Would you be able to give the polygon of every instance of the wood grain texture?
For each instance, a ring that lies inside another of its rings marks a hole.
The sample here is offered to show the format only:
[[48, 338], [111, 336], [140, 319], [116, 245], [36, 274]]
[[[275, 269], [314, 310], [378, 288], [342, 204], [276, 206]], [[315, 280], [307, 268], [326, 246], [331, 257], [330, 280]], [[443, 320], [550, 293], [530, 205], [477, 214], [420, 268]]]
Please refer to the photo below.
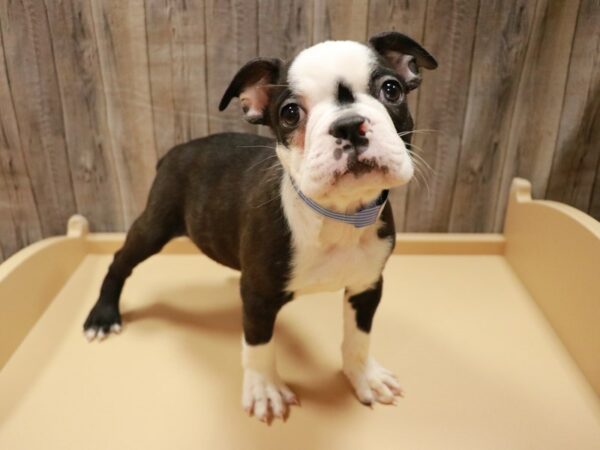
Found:
[[336, 40], [353, 40], [361, 42], [366, 42], [367, 38], [367, 30], [370, 17], [369, 6], [369, 0], [314, 0], [313, 17], [313, 42], [316, 43], [331, 39]]
[[473, 55], [465, 124], [462, 132], [461, 147], [450, 216], [449, 229], [453, 231], [484, 231], [493, 230], [496, 200], [500, 179], [501, 167], [508, 149], [508, 139], [529, 37], [534, 23], [535, 3], [527, 0], [495, 0], [481, 2], [478, 18]]
[[0, 25], [7, 71], [20, 138], [20, 144], [41, 221], [41, 227], [43, 235], [63, 234], [68, 217], [76, 211], [76, 207], [66, 147], [62, 106], [60, 98], [60, 87], [57, 80], [46, 9], [43, 2], [31, 0], [15, 1], [1, 0], [0, 5]]
[[[258, 127], [248, 124], [242, 117], [241, 109], [237, 100], [232, 101], [226, 111], [218, 112], [218, 105], [227, 87], [239, 69], [249, 60], [258, 56], [259, 31], [258, 26], [258, 0], [206, 0], [205, 15], [206, 35], [208, 101], [209, 123], [209, 133], [228, 131], [256, 132]], [[262, 39], [279, 39], [279, 36], [272, 36], [264, 35]]]
[[0, 33], [0, 262], [29, 243], [41, 238], [42, 234], [38, 212], [34, 197], [28, 172], [22, 153], [18, 127], [14, 107], [14, 101], [6, 68], [2, 37]]
[[146, 0], [146, 22], [154, 133], [158, 153], [160, 157], [173, 146], [179, 143], [208, 134], [208, 100], [206, 80], [206, 56], [204, 19], [204, 0]]
[[[312, 27], [313, 1], [291, 0], [283, 2], [276, 0], [261, 0], [258, 4], [258, 52], [260, 56], [269, 58], [276, 57], [288, 62], [298, 53], [312, 44], [313, 32]], [[259, 126], [259, 134], [266, 136], [274, 136], [269, 127]], [[279, 39], [272, 39], [271, 36], [279, 36]]]
[[143, 209], [151, 183], [154, 178], [157, 159], [153, 128], [146, 39], [145, 12], [143, 0], [132, 0], [125, 2], [114, 0], [92, 1], [92, 7], [96, 40], [101, 65], [111, 138], [121, 189], [126, 226], [130, 225]]
[[529, 41], [508, 140], [501, 171], [496, 172], [492, 178], [494, 182], [500, 172], [498, 193], [495, 197], [493, 231], [501, 231], [504, 223], [505, 210], [512, 179], [517, 176], [532, 180], [532, 191], [534, 198], [544, 197], [552, 165], [553, 153], [557, 138], [568, 70], [568, 66], [564, 63], [569, 59], [576, 23], [579, 0], [571, 0], [567, 2], [551, 0], [538, 0], [532, 32]]
[[[312, 45], [312, 25], [313, 1], [291, 0], [283, 2], [276, 0], [261, 0], [258, 4], [258, 52], [261, 57], [277, 57], [285, 60], [289, 60], [302, 50]], [[273, 40], [274, 35], [279, 37]]]
[[[409, 2], [405, 0], [370, 0], [368, 3], [368, 20], [365, 40], [378, 33], [388, 31], [395, 31], [403, 33], [424, 44], [425, 22], [428, 2], [433, 3], [433, 0], [426, 0]], [[418, 98], [420, 91], [424, 88], [420, 88], [408, 95], [408, 101], [414, 119], [417, 115]], [[356, 11], [359, 14], [363, 11]], [[340, 12], [344, 11], [342, 7]]]
[[425, 30], [424, 47], [438, 58], [439, 68], [433, 71], [425, 71], [423, 84], [420, 88], [416, 118], [416, 129], [424, 129], [425, 133], [417, 133], [413, 136], [414, 152], [426, 162], [419, 165], [419, 157], [415, 161], [423, 174], [421, 183], [411, 183], [408, 193], [408, 203], [405, 227], [407, 231], [427, 231], [434, 232], [447, 231], [452, 200], [452, 192], [456, 179], [456, 170], [461, 147], [461, 130], [464, 123], [468, 89], [471, 71], [471, 59], [479, 6], [477, 2], [462, 0], [450, 2], [443, 0], [429, 0], [427, 12], [427, 26]]
[[595, 179], [600, 159], [600, 0], [582, 0], [578, 16], [576, 29], [568, 67], [568, 77], [552, 169], [546, 193], [547, 198], [570, 204], [585, 212], [590, 209]]
[[60, 2], [46, 1], [58, 82], [61, 87], [60, 91], [65, 127], [65, 134], [69, 159], [69, 164], [77, 207], [77, 212], [85, 216], [91, 223], [94, 231], [109, 231], [115, 228], [121, 229], [125, 226], [120, 188], [107, 119], [107, 114], [100, 66], [94, 33], [92, 13], [89, 3], [76, 0], [65, 0]]
[[[411, 2], [400, 0], [369, 0], [367, 38], [383, 31], [398, 31], [411, 37], [423, 44], [426, 24], [427, 4], [433, 0]], [[409, 191], [413, 185], [419, 187], [412, 187], [413, 190], [425, 189], [424, 182], [420, 179], [416, 184], [414, 179], [410, 185], [403, 186], [392, 190], [390, 197], [397, 231], [405, 231]], [[429, 88], [429, 81], [410, 93], [407, 98], [409, 108], [418, 128], [424, 128], [418, 120], [418, 109], [420, 92]], [[432, 73], [427, 73], [427, 78]]]

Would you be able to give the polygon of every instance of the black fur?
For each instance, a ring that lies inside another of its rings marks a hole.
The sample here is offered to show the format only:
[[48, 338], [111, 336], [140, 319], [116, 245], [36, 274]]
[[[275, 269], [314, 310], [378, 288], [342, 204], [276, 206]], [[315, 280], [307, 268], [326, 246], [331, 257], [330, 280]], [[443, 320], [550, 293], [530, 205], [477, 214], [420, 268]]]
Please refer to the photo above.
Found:
[[338, 85], [337, 98], [338, 103], [341, 105], [354, 103], [355, 98], [352, 92], [351, 88], [344, 83], [339, 81]]
[[[271, 340], [276, 316], [280, 308], [293, 298], [294, 293], [287, 290], [293, 256], [290, 229], [283, 212], [280, 197], [280, 181], [284, 173], [275, 153], [273, 139], [248, 134], [223, 133], [192, 141], [174, 148], [157, 164], [157, 174], [145, 209], [129, 230], [123, 248], [117, 252], [102, 285], [99, 298], [84, 324], [84, 329], [96, 328], [107, 334], [113, 324], [120, 324], [119, 300], [123, 285], [135, 266], [160, 250], [171, 238], [186, 234], [208, 256], [220, 263], [242, 272], [240, 289], [243, 303], [243, 326], [245, 339], [251, 346]], [[219, 105], [221, 111], [248, 86], [259, 83], [268, 95], [268, 104], [258, 116], [246, 117], [249, 121], [270, 125], [277, 141], [287, 146], [295, 130], [287, 128], [279, 122], [280, 105], [294, 95], [287, 85], [287, 71], [289, 67], [277, 59], [258, 58], [243, 66], [231, 82]], [[371, 75], [370, 88], [372, 96], [378, 98], [383, 77], [396, 77], [407, 93], [411, 89], [394, 70], [385, 56], [386, 50], [403, 51], [415, 56], [417, 64], [432, 69], [438, 64], [429, 54], [409, 38], [393, 33], [375, 36], [369, 43], [380, 53], [379, 64]], [[357, 326], [368, 333], [381, 295], [382, 278], [374, 287], [349, 299], [356, 311]], [[413, 122], [404, 95], [398, 104], [385, 104], [398, 132], [412, 130]], [[379, 239], [396, 240], [391, 205], [387, 203], [381, 215], [382, 224], [377, 232]], [[354, 93], [341, 82], [338, 86], [337, 99], [341, 108], [354, 101]], [[355, 148], [364, 142], [357, 136]], [[340, 146], [337, 153], [352, 149]], [[402, 138], [410, 142], [408, 134]]]
[[361, 330], [367, 333], [370, 333], [372, 326], [374, 315], [380, 301], [382, 292], [383, 279], [381, 277], [373, 287], [358, 294], [349, 297], [348, 301], [350, 302], [355, 312], [356, 316], [355, 316], [357, 327]]
[[188, 235], [205, 254], [221, 264], [242, 271], [241, 292], [244, 305], [244, 330], [248, 343], [256, 344], [270, 340], [276, 314], [280, 307], [294, 296], [285, 290], [290, 273], [291, 248], [289, 227], [284, 216], [279, 195], [279, 183], [283, 174], [283, 168], [277, 163], [273, 139], [247, 134], [223, 133], [192, 141], [174, 148], [162, 159], [144, 211], [131, 227], [122, 249], [117, 252], [102, 285], [100, 296], [84, 325], [85, 330], [92, 327], [108, 332], [112, 324], [121, 323], [118, 305], [123, 284], [136, 265], [158, 251], [174, 236]]

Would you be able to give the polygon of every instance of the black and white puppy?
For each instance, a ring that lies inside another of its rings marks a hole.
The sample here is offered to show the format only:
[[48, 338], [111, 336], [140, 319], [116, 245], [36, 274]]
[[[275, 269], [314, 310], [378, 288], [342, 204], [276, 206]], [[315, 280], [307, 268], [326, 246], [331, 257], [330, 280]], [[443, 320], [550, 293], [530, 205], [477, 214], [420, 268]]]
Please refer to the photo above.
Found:
[[83, 326], [88, 340], [121, 330], [119, 300], [123, 285], [135, 266], [162, 248], [172, 238], [185, 234], [208, 256], [222, 264], [241, 271], [241, 293], [243, 308], [243, 408], [262, 420], [286, 416], [289, 405], [297, 403], [295, 395], [281, 380], [276, 370], [273, 334], [275, 320], [280, 307], [305, 292], [345, 290], [343, 354], [343, 369], [362, 403], [392, 403], [401, 390], [395, 376], [369, 355], [369, 334], [382, 291], [382, 271], [396, 241], [391, 205], [385, 202], [388, 189], [408, 182], [413, 174], [413, 162], [405, 146], [414, 125], [405, 99], [421, 82], [421, 68], [436, 69], [436, 60], [414, 40], [396, 32], [375, 35], [367, 45], [349, 41], [327, 41], [304, 50], [286, 65], [278, 59], [257, 58], [240, 68], [221, 100], [220, 109], [225, 109], [234, 97], [239, 97], [246, 120], [270, 126], [276, 139], [247, 134], [227, 133], [208, 136], [173, 148], [159, 163], [146, 208], [129, 230], [123, 247], [116, 254], [101, 287], [100, 295]]

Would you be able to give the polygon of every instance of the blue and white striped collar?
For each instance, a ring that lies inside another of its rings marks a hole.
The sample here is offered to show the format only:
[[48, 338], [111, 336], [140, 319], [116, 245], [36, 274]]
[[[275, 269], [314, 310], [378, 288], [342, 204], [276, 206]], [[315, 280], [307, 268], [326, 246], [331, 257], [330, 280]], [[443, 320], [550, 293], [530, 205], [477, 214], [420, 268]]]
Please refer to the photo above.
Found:
[[302, 193], [290, 175], [291, 184], [298, 195], [308, 207], [322, 216], [352, 225], [356, 228], [361, 228], [366, 227], [375, 223], [388, 200], [389, 190], [383, 190], [379, 197], [368, 205], [360, 209], [355, 214], [349, 214], [339, 213], [323, 207]]

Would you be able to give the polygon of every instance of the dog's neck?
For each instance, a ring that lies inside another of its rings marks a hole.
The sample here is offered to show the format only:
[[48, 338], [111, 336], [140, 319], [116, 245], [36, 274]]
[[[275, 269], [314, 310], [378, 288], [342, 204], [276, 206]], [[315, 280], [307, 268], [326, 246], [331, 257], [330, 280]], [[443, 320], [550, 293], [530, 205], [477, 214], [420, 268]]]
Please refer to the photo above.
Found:
[[[362, 228], [356, 228], [352, 225], [319, 215], [302, 200], [294, 188], [288, 175], [284, 172], [281, 182], [281, 198], [282, 206], [292, 232], [293, 238], [296, 245], [321, 247], [328, 248], [339, 246], [345, 246], [356, 245], [373, 236], [380, 224], [379, 218], [373, 225]], [[348, 199], [341, 198], [327, 202], [322, 206], [338, 212], [349, 214], [354, 213], [368, 202], [364, 200]], [[372, 197], [376, 197], [376, 191]]]

